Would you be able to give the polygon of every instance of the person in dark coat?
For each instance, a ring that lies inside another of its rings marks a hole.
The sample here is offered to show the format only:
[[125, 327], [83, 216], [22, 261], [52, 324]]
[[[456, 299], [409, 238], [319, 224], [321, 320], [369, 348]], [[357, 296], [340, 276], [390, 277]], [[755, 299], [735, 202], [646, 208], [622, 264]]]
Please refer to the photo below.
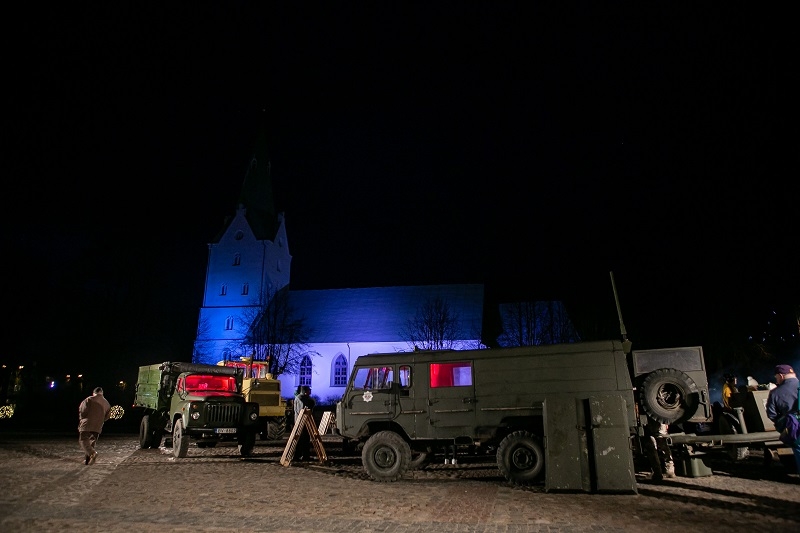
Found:
[[[294, 419], [296, 424], [300, 420], [300, 416], [304, 408], [309, 408], [312, 412], [316, 402], [311, 396], [311, 388], [308, 386], [300, 386], [294, 400]], [[293, 459], [297, 461], [309, 461], [311, 458], [311, 446], [310, 435], [306, 428], [304, 427], [296, 445]]]
[[93, 394], [82, 401], [79, 406], [79, 443], [85, 454], [84, 463], [87, 465], [94, 464], [97, 454], [95, 447], [103, 428], [104, 422], [110, 418], [111, 407], [108, 401], [104, 397], [103, 388], [97, 387], [93, 390]]
[[[769, 391], [766, 406], [767, 417], [774, 423], [778, 431], [782, 431], [785, 426], [785, 421], [790, 412], [797, 412], [798, 406], [799, 382], [794, 370], [789, 364], [778, 364], [774, 370], [777, 387]], [[800, 473], [800, 436], [791, 446], [795, 460], [797, 473]]]

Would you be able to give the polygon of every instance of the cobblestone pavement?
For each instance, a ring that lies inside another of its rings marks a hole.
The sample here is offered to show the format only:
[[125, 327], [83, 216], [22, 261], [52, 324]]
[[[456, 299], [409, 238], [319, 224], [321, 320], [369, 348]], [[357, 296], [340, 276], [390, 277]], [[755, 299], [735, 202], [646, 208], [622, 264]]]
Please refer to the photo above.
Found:
[[329, 464], [308, 463], [286, 467], [279, 463], [284, 443], [259, 441], [252, 457], [242, 458], [233, 444], [201, 449], [192, 445], [188, 458], [174, 459], [169, 448], [139, 450], [137, 435], [103, 433], [98, 444], [98, 459], [94, 465], [84, 466], [76, 435], [59, 435], [0, 433], [0, 531], [44, 533], [93, 529], [106, 532], [235, 532], [248, 531], [336, 533], [409, 532], [581, 532], [720, 531], [745, 530], [800, 531], [800, 482], [796, 473], [788, 474], [779, 462], [766, 467], [758, 456], [737, 464], [723, 458], [706, 461], [715, 474], [698, 478], [680, 477], [658, 484], [650, 483], [648, 474], [637, 474], [638, 494], [547, 493], [542, 485], [517, 489], [505, 482], [491, 458], [466, 458], [458, 465], [430, 465], [394, 483], [376, 483], [365, 477], [358, 458], [343, 456], [333, 441], [326, 441]]

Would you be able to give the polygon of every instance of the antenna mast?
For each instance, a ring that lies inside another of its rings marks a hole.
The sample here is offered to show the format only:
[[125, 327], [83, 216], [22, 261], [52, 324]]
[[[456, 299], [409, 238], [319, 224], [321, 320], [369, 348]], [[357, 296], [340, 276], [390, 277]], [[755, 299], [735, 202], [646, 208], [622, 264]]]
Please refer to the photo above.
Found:
[[616, 308], [617, 310], [623, 344], [623, 348], [626, 353], [630, 352], [632, 342], [628, 339], [626, 329], [623, 320], [619, 301], [618, 294], [616, 287], [615, 282], [613, 271], [610, 271], [610, 277], [615, 300]]

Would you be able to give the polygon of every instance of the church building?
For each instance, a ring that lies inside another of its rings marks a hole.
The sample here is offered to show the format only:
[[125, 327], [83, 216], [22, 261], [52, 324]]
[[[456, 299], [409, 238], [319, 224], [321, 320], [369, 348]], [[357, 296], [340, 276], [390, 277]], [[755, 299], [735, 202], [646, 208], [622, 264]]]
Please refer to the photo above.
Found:
[[257, 140], [234, 215], [226, 220], [220, 232], [208, 246], [208, 260], [203, 303], [200, 310], [193, 362], [211, 364], [250, 356], [245, 340], [252, 322], [265, 300], [284, 288], [288, 289], [288, 301], [294, 315], [303, 319], [308, 332], [297, 373], [278, 375], [283, 396], [290, 399], [298, 385], [310, 385], [314, 398], [324, 403], [333, 403], [341, 397], [355, 359], [363, 354], [411, 351], [416, 348], [407, 335], [409, 322], [414, 320], [422, 307], [433, 301], [445, 302], [456, 319], [451, 346], [461, 348], [483, 348], [484, 316], [484, 288], [482, 284], [405, 286], [320, 290], [290, 290], [291, 257], [284, 214], [275, 212], [266, 137], [263, 133]]

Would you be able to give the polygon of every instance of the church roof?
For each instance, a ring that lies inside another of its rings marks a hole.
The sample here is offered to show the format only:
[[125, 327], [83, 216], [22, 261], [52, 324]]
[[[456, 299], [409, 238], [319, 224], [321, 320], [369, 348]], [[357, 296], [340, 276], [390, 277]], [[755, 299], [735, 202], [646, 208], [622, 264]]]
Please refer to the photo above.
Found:
[[[279, 220], [275, 210], [271, 179], [271, 166], [269, 156], [268, 141], [266, 131], [262, 128], [257, 135], [250, 161], [248, 163], [238, 201], [238, 207], [246, 208], [246, 219], [255, 236], [259, 240], [272, 240], [275, 236], [279, 226]], [[226, 232], [234, 217], [228, 217], [225, 221], [222, 228], [212, 242], [218, 242]]]
[[458, 340], [479, 340], [482, 328], [484, 289], [483, 284], [456, 284], [450, 285], [404, 286], [368, 288], [290, 291], [289, 300], [297, 317], [305, 317], [306, 324], [311, 330], [309, 344], [347, 342], [401, 342], [407, 340], [401, 333], [409, 320], [414, 318], [420, 308], [427, 302], [437, 298], [448, 304], [460, 320]]

